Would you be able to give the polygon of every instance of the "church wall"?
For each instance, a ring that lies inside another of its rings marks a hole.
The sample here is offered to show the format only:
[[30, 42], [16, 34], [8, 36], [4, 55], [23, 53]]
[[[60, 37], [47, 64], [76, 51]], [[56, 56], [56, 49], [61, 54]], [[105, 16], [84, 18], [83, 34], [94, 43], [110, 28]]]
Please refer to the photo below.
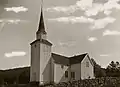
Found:
[[[72, 64], [71, 67], [71, 72], [75, 72], [75, 80], [80, 80], [81, 76], [81, 64], [79, 63], [77, 64]], [[70, 79], [73, 80], [73, 78]]]
[[56, 64], [55, 62], [54, 67], [54, 80], [56, 83], [60, 82], [64, 82], [68, 81], [68, 78], [65, 78], [65, 71], [68, 71], [68, 66], [64, 66], [62, 69], [61, 64]]
[[[94, 68], [89, 59], [88, 56], [86, 56], [81, 63], [81, 79], [88, 79], [90, 75], [90, 78], [94, 78]], [[89, 67], [86, 67], [86, 62], [89, 62]]]
[[40, 66], [39, 68], [40, 62], [39, 64], [40, 59], [40, 55], [39, 54], [40, 50], [39, 47], [39, 43], [35, 43], [31, 45], [31, 66], [30, 71], [31, 69], [30, 74], [30, 81], [39, 81], [39, 74]]
[[48, 81], [48, 82], [52, 80], [53, 80], [53, 76], [51, 75], [53, 75], [53, 71], [51, 70], [53, 70], [52, 67], [51, 63], [52, 65], [51, 61], [52, 63], [51, 54], [51, 46], [41, 43], [40, 46], [40, 81]]

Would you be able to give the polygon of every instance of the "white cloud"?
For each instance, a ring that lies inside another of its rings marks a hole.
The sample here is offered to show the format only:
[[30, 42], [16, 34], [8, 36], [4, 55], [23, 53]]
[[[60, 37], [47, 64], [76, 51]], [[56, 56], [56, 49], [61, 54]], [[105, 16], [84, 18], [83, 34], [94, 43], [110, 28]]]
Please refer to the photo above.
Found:
[[97, 15], [99, 10], [103, 10], [101, 9], [102, 5], [103, 4], [99, 4], [95, 3], [97, 4], [93, 4], [91, 8], [85, 10], [85, 15], [89, 16], [93, 15]]
[[120, 0], [108, 0], [109, 1], [103, 4], [97, 3], [93, 3], [91, 8], [87, 9], [86, 9], [85, 13], [87, 16], [91, 16], [96, 15], [100, 12], [103, 12], [105, 15], [109, 15], [113, 12], [110, 10], [114, 8], [120, 10], [120, 4], [118, 4], [118, 1], [120, 1]]
[[68, 6], [57, 6], [45, 9], [48, 11], [53, 12], [55, 12], [53, 11], [58, 12], [71, 13], [75, 12], [77, 10], [81, 9], [82, 10], [86, 10], [84, 9], [88, 8], [92, 6], [92, 1], [94, 0], [80, 0], [82, 1], [77, 1], [76, 4]]
[[93, 0], [81, 0], [76, 2], [76, 7], [77, 5], [80, 9], [85, 10], [93, 6], [92, 5]]
[[19, 51], [17, 52], [5, 53], [5, 55], [4, 53], [5, 57], [9, 57], [10, 59], [10, 57], [21, 56], [25, 56], [26, 54], [26, 52]]
[[105, 13], [103, 14], [109, 15], [113, 12], [109, 10], [107, 10], [103, 12]]
[[93, 0], [79, 0], [81, 1], [77, 1], [74, 5], [67, 6], [63, 6], [55, 7], [47, 8], [47, 11], [53, 11], [57, 12], [72, 13], [76, 11], [76, 10], [80, 10], [85, 11], [85, 15], [88, 16], [94, 16], [98, 14], [99, 12], [103, 12], [105, 15], [109, 15], [113, 12], [110, 10], [114, 8], [120, 10], [120, 4], [117, 3], [120, 1], [120, 0], [107, 0], [109, 1], [103, 4], [99, 3], [93, 3]]
[[[67, 17], [62, 17], [58, 18], [50, 19], [49, 20], [61, 22], [67, 23], [71, 22], [72, 23], [89, 23], [91, 24], [90, 29], [92, 30], [97, 29], [101, 29], [105, 28], [108, 24], [113, 23], [114, 23], [116, 19], [112, 17], [108, 16], [112, 13], [112, 10], [113, 8], [118, 9], [120, 9], [120, 4], [119, 6], [118, 1], [120, 1], [120, 0], [107, 0], [109, 1], [103, 4], [99, 3], [93, 3], [93, 0], [79, 0], [81, 1], [77, 1], [76, 4], [64, 7], [54, 7], [46, 9], [49, 11], [53, 11], [62, 12], [69, 13], [74, 12], [79, 9], [79, 10], [83, 10], [88, 17], [87, 17], [83, 16], [79, 17], [75, 17], [71, 16]], [[90, 16], [96, 16], [99, 12], [103, 12], [107, 17], [103, 18], [95, 19], [89, 17]]]
[[49, 19], [47, 20], [55, 21], [69, 23], [67, 22], [76, 23], [92, 23], [94, 20], [92, 18], [88, 18], [83, 16], [79, 17], [69, 16], [71, 17], [63, 17], [51, 19]]
[[59, 41], [58, 45], [59, 44], [61, 46], [66, 47], [70, 47], [75, 45], [77, 43], [75, 41], [71, 41], [65, 42]]
[[95, 37], [89, 37], [88, 40], [92, 42], [96, 41], [98, 39]]
[[94, 22], [92, 26], [89, 28], [94, 29], [99, 29], [103, 28], [109, 24], [109, 23], [113, 23], [116, 19], [112, 17], [105, 17], [105, 18], [94, 20]]
[[[120, 10], [120, 4], [118, 4], [118, 1], [120, 1], [120, 0], [108, 0], [109, 1], [103, 4], [99, 3], [92, 3], [92, 6], [84, 10], [85, 11], [85, 15], [90, 16], [94, 16], [98, 14], [99, 12], [103, 12], [105, 15], [109, 15], [113, 12], [111, 10], [114, 8]], [[92, 0], [91, 2], [93, 2]]]
[[107, 57], [111, 55], [106, 54], [101, 54], [100, 56], [103, 57]]
[[0, 28], [0, 32], [2, 30], [6, 23], [7, 24], [16, 24], [29, 22], [26, 20], [14, 19], [0, 19], [0, 25], [1, 23]]
[[58, 12], [71, 13], [75, 12], [76, 9], [79, 9], [75, 6], [72, 6], [72, 5], [68, 7], [66, 6], [67, 7], [63, 6], [65, 7], [56, 6], [51, 8], [47, 8], [46, 11], [54, 12], [54, 11]]
[[91, 24], [90, 29], [92, 30], [97, 29], [101, 29], [105, 27], [110, 23], [113, 23], [116, 19], [112, 17], [108, 17], [110, 16], [100, 19], [95, 19], [97, 20], [94, 19], [82, 16], [80, 17], [71, 16], [67, 17], [61, 17], [59, 18], [47, 19], [51, 21], [58, 21], [59, 22], [70, 23], [68, 22], [73, 23], [90, 23]]
[[7, 11], [12, 11], [16, 13], [23, 12], [29, 11], [28, 10], [28, 8], [23, 7], [25, 6], [22, 6], [18, 7], [13, 7], [3, 8]]
[[22, 20], [17, 19], [15, 20], [7, 20], [5, 21], [9, 24], [17, 24]]
[[14, 19], [0, 19], [0, 23], [4, 23], [13, 24], [17, 24], [21, 22], [28, 22], [26, 20]]
[[103, 36], [112, 35], [120, 35], [120, 32], [119, 31], [111, 30], [113, 31], [109, 30], [105, 30], [103, 33]]

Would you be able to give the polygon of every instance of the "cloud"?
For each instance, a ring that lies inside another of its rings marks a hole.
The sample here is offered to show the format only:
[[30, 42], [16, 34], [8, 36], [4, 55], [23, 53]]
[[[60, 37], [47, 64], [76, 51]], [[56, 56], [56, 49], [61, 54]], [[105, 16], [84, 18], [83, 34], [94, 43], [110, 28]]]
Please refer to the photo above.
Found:
[[23, 22], [21, 23], [26, 22], [27, 22], [29, 21], [18, 19], [0, 19], [0, 23], [4, 23], [13, 24], [17, 24]]
[[13, 7], [3, 8], [7, 11], [12, 11], [16, 13], [23, 12], [29, 11], [28, 10], [28, 8], [23, 7], [25, 6], [22, 6], [18, 7]]
[[109, 16], [104, 18], [99, 19], [95, 19], [97, 20], [87, 17], [82, 16], [80, 17], [71, 16], [67, 17], [61, 17], [57, 18], [47, 19], [50, 21], [54, 21], [68, 23], [74, 23], [72, 24], [77, 23], [90, 23], [91, 24], [90, 29], [93, 30], [97, 29], [101, 29], [105, 27], [110, 23], [114, 23], [114, 22], [116, 19], [112, 17]]
[[83, 16], [79, 17], [69, 16], [71, 17], [63, 17], [50, 19], [47, 20], [54, 21], [63, 22], [67, 23], [71, 22], [72, 23], [92, 23], [94, 20], [92, 18], [88, 18]]
[[58, 44], [63, 47], [71, 47], [75, 45], [77, 43], [74, 41], [62, 42], [60, 40]]
[[51, 8], [47, 8], [46, 11], [52, 12], [56, 11], [54, 12], [63, 12], [68, 14], [71, 13], [75, 12], [76, 9], [79, 9], [75, 6], [72, 6], [72, 5], [68, 7], [67, 6], [59, 7], [61, 6], [56, 6]]
[[103, 14], [109, 15], [113, 12], [109, 10], [107, 10], [103, 12], [105, 13]]
[[92, 0], [87, 1], [89, 0], [80, 0], [82, 1], [77, 1], [76, 4], [68, 6], [58, 6], [47, 8], [46, 11], [53, 12], [63, 12], [69, 14], [67, 13], [72, 13], [76, 11], [77, 10], [81, 10], [79, 9], [84, 10], [87, 8], [91, 7], [92, 5]]
[[26, 52], [19, 51], [17, 52], [6, 53], [4, 54], [6, 58], [7, 56], [8, 58], [18, 56], [25, 56], [26, 54]]
[[96, 16], [99, 12], [103, 12], [105, 15], [109, 15], [113, 12], [110, 10], [114, 8], [120, 10], [120, 4], [117, 3], [120, 1], [120, 0], [109, 0], [105, 3], [101, 4], [103, 3], [95, 2], [94, 4], [93, 0], [81, 0], [79, 1], [75, 1], [77, 2], [73, 5], [67, 6], [58, 6], [57, 8], [57, 6], [49, 8], [47, 8], [47, 11], [54, 12], [63, 12], [68, 14], [69, 13], [73, 13], [78, 10], [80, 10], [84, 11], [86, 16]]
[[[84, 11], [84, 14], [88, 17], [83, 16], [79, 17], [72, 16], [66, 17], [62, 17], [50, 19], [48, 20], [61, 22], [68, 23], [89, 23], [92, 25], [89, 28], [92, 30], [101, 29], [105, 28], [108, 24], [110, 24], [114, 23], [116, 19], [113, 17], [109, 16], [112, 12], [112, 10], [113, 8], [118, 9], [120, 9], [120, 4], [117, 3], [120, 1], [120, 0], [109, 0], [103, 3], [104, 4], [100, 3], [98, 3], [96, 2], [95, 4], [93, 0], [79, 0], [81, 1], [77, 1], [76, 4], [68, 6], [64, 7], [66, 6], [57, 7], [56, 5], [56, 7], [48, 8], [47, 11], [63, 12], [68, 14], [71, 13], [75, 12], [76, 10], [80, 10]], [[95, 16], [99, 13], [102, 12], [107, 16], [107, 17], [96, 19], [90, 18], [90, 16]]]
[[99, 40], [95, 37], [89, 37], [88, 40], [92, 42], [97, 41], [95, 40]]
[[101, 54], [100, 56], [103, 57], [107, 57], [111, 55], [106, 54]]
[[76, 6], [78, 6], [81, 10], [85, 10], [93, 6], [92, 5], [93, 0], [81, 0], [76, 2]]
[[95, 2], [97, 3], [92, 3], [92, 7], [85, 10], [85, 15], [90, 16], [94, 16], [98, 14], [99, 12], [103, 12], [105, 15], [109, 15], [113, 12], [111, 10], [114, 8], [120, 10], [120, 4], [117, 3], [120, 1], [120, 0], [107, 0], [109, 1], [103, 4], [99, 3]]
[[111, 10], [114, 8], [120, 10], [120, 4], [118, 4], [118, 1], [120, 0], [107, 0], [109, 1], [103, 4], [97, 3], [93, 3], [91, 8], [90, 8], [86, 10], [85, 11], [85, 15], [90, 16], [94, 16], [98, 14], [99, 12], [103, 12], [105, 15], [109, 15], [113, 12]]
[[105, 18], [94, 20], [94, 22], [92, 26], [90, 28], [94, 30], [95, 29], [101, 29], [108, 25], [109, 23], [113, 23], [116, 19], [112, 17], [105, 17]]
[[103, 36], [112, 35], [120, 35], [120, 32], [119, 31], [111, 30], [113, 31], [109, 30], [105, 30], [103, 33]]
[[7, 24], [16, 24], [23, 23], [27, 23], [29, 21], [25, 20], [15, 19], [0, 19], [0, 25], [1, 23], [0, 28], [0, 32], [2, 30], [6, 23]]
[[92, 7], [86, 10], [85, 11], [85, 15], [89, 16], [96, 15], [98, 14], [99, 10], [102, 10], [101, 6], [102, 8], [102, 4], [96, 4], [98, 3], [94, 4], [93, 3]]
[[85, 15], [88, 16], [94, 16], [98, 14], [99, 12], [103, 12], [105, 15], [109, 15], [113, 12], [111, 10], [114, 8], [120, 10], [120, 4], [117, 3], [120, 1], [120, 0], [109, 0], [105, 3], [103, 3], [103, 4], [98, 2], [94, 3], [93, 4], [93, 0], [91, 0], [92, 4], [91, 7], [88, 8], [83, 11], [85, 11]]

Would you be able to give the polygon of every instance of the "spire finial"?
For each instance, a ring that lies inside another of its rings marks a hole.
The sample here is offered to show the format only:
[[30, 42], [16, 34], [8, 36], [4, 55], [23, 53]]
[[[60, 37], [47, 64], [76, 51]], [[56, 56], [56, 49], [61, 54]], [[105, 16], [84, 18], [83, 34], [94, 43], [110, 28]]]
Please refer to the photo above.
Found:
[[43, 0], [41, 0], [41, 10], [43, 7]]

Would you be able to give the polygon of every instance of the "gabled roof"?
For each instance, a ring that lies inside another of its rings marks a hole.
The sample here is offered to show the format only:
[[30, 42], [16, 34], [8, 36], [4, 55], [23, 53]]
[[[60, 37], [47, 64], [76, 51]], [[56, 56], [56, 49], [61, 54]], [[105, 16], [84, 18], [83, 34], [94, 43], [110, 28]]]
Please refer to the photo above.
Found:
[[[83, 54], [71, 57], [69, 57], [63, 56], [58, 54], [52, 53], [52, 57], [54, 61], [54, 63], [58, 64], [69, 65], [80, 63], [81, 63], [83, 59], [84, 59], [87, 54], [88, 56], [88, 53]], [[91, 62], [91, 61], [90, 60], [90, 62]]]
[[86, 52], [85, 54], [83, 54], [75, 56], [69, 58], [70, 60], [70, 64], [72, 64], [81, 63], [83, 59], [84, 59], [87, 54]]
[[62, 64], [67, 66], [68, 64], [69, 66], [69, 58], [58, 54], [52, 53], [52, 57], [54, 61], [54, 63], [58, 64]]
[[94, 68], [94, 65], [90, 57], [88, 56], [90, 55], [87, 55], [89, 60], [90, 60], [91, 63]]

